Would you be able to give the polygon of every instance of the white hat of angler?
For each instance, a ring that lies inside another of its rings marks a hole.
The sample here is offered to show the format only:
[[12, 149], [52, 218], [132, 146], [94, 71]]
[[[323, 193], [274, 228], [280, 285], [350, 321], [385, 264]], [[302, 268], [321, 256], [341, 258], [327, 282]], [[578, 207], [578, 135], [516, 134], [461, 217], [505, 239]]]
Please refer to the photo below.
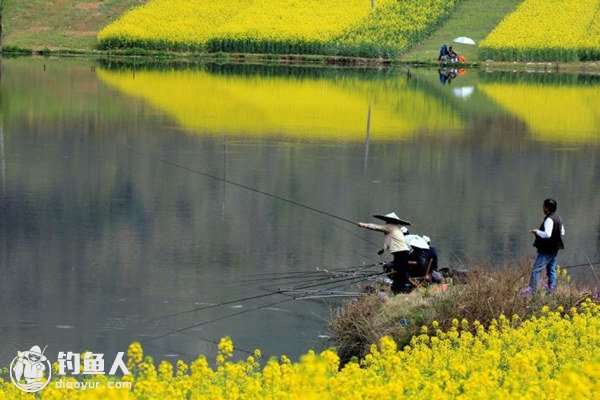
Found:
[[430, 247], [425, 239], [420, 236], [416, 235], [406, 235], [405, 238], [406, 242], [409, 246], [421, 249], [429, 249]]

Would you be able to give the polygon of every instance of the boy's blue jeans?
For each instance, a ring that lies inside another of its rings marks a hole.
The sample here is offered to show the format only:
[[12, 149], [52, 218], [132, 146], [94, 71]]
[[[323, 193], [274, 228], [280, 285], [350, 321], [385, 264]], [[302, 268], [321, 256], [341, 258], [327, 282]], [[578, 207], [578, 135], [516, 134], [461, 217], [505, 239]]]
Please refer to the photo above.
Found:
[[547, 274], [548, 280], [548, 290], [553, 292], [556, 288], [557, 274], [556, 270], [557, 264], [557, 253], [538, 253], [533, 265], [530, 280], [529, 286], [533, 291], [537, 290], [541, 273], [545, 266]]

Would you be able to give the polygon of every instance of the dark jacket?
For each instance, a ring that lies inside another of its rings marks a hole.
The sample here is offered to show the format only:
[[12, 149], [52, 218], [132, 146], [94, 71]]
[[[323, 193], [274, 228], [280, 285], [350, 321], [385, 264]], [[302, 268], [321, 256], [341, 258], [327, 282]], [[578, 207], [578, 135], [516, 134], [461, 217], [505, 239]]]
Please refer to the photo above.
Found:
[[560, 217], [557, 213], [553, 213], [546, 216], [542, 222], [539, 230], [544, 231], [544, 224], [547, 218], [551, 218], [554, 224], [550, 238], [542, 238], [537, 235], [535, 241], [533, 245], [537, 248], [539, 253], [552, 254], [556, 253], [560, 250], [565, 248], [562, 239], [562, 222]]

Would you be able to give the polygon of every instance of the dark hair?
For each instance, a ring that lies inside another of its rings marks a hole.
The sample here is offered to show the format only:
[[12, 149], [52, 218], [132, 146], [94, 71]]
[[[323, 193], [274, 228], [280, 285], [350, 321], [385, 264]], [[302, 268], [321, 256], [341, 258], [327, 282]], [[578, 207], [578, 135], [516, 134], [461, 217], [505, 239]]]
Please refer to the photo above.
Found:
[[543, 205], [544, 207], [548, 209], [551, 213], [556, 211], [557, 207], [557, 202], [553, 199], [545, 199]]

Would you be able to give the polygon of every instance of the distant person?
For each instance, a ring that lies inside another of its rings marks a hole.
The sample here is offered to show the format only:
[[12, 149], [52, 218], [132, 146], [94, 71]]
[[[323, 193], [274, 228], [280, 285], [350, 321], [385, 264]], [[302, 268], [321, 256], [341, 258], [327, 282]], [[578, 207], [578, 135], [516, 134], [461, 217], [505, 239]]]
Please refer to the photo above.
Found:
[[393, 257], [393, 261], [385, 265], [384, 269], [391, 269], [391, 276], [392, 282], [391, 289], [394, 294], [411, 292], [412, 286], [409, 281], [408, 266], [409, 248], [406, 242], [402, 231], [399, 225], [408, 224], [407, 222], [403, 221], [393, 212], [386, 215], [374, 215], [374, 217], [385, 221], [386, 225], [381, 225], [358, 222], [357, 226], [384, 233], [384, 237], [383, 252], [390, 253]]
[[546, 199], [543, 204], [544, 220], [538, 229], [532, 229], [531, 231], [535, 236], [535, 240], [533, 245], [537, 248], [537, 256], [533, 264], [530, 279], [529, 286], [522, 291], [523, 295], [528, 295], [536, 291], [538, 286], [540, 275], [545, 266], [548, 279], [547, 286], [548, 292], [553, 292], [556, 288], [557, 274], [556, 272], [558, 251], [564, 249], [562, 237], [565, 233], [564, 226], [560, 217], [556, 212], [557, 208], [557, 202], [553, 199]]
[[451, 62], [457, 62], [459, 56], [453, 49], [451, 45], [448, 49], [448, 51], [449, 57]]
[[443, 44], [440, 50], [439, 56], [438, 57], [438, 61], [448, 60], [450, 58], [450, 54], [446, 45], [447, 44]]

